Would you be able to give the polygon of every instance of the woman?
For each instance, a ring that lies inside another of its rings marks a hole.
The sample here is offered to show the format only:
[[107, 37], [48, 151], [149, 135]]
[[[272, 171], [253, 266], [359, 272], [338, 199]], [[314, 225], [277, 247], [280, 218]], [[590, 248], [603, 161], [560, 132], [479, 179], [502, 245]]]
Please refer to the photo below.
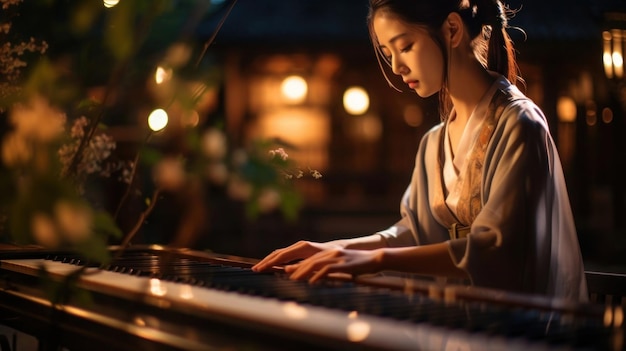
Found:
[[443, 122], [426, 133], [419, 147], [411, 182], [401, 202], [401, 220], [386, 230], [364, 237], [319, 243], [303, 241], [273, 252], [252, 268], [257, 271], [267, 270], [274, 265], [303, 260], [285, 267], [291, 278], [315, 281], [333, 272], [360, 274], [390, 270], [465, 279], [474, 285], [581, 301], [588, 299], [583, 264], [560, 161], [545, 118], [541, 110], [515, 87], [517, 70], [511, 41], [507, 33], [507, 14], [502, 2], [494, 0], [371, 0], [368, 21], [371, 38], [380, 61], [387, 63], [393, 72], [421, 97], [440, 94]]

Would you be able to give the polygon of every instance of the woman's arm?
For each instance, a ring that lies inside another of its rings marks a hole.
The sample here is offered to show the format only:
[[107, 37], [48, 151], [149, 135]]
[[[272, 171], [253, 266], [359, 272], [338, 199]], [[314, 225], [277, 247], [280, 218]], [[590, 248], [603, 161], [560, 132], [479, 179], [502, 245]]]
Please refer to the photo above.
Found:
[[387, 246], [382, 236], [378, 234], [372, 234], [372, 235], [361, 237], [346, 239], [342, 239], [330, 241], [329, 244], [333, 244], [345, 249], [364, 250], [370, 250], [382, 248]]
[[396, 248], [384, 248], [373, 250], [354, 250], [339, 248], [322, 251], [298, 263], [285, 267], [285, 271], [290, 274], [291, 279], [308, 279], [312, 283], [330, 274], [338, 272], [353, 274], [373, 273], [386, 270], [402, 271], [427, 275], [467, 278], [467, 274], [453, 264], [448, 249], [448, 243], [440, 243], [420, 246]]
[[285, 248], [275, 250], [251, 268], [255, 271], [262, 271], [267, 270], [276, 265], [284, 264], [295, 260], [307, 258], [321, 251], [332, 249], [370, 250], [385, 247], [386, 243], [382, 236], [378, 234], [373, 234], [368, 236], [348, 239], [342, 239], [321, 243], [306, 241], [300, 241]]
[[400, 248], [387, 248], [381, 249], [383, 257], [382, 258], [384, 270], [402, 271], [426, 275], [467, 278], [466, 272], [458, 268], [451, 259], [448, 242], [431, 244], [412, 247]]

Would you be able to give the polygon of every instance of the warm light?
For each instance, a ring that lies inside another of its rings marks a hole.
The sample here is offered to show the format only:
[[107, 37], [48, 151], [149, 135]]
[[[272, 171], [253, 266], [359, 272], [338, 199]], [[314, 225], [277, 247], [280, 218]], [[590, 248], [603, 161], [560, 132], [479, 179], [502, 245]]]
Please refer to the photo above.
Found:
[[182, 299], [189, 300], [193, 299], [194, 296], [193, 291], [191, 285], [185, 284], [180, 287], [180, 296]]
[[621, 306], [615, 306], [614, 310], [614, 314], [613, 323], [614, 327], [621, 327], [624, 321], [624, 314], [623, 310]]
[[586, 111], [585, 113], [586, 117], [586, 121], [589, 126], [592, 126], [596, 124], [598, 119], [597, 112], [597, 104], [592, 100], [588, 100], [585, 104]]
[[613, 312], [610, 306], [606, 306], [605, 308], [604, 319], [603, 317], [605, 327], [610, 327], [612, 323], [613, 319]]
[[172, 44], [168, 49], [163, 59], [169, 66], [174, 67], [181, 67], [188, 63], [192, 55], [192, 49], [189, 44], [182, 42]]
[[414, 127], [419, 127], [423, 123], [424, 115], [423, 109], [418, 105], [413, 104], [409, 104], [404, 108], [403, 115], [404, 120], [409, 126]]
[[190, 111], [188, 111], [183, 117], [182, 121], [184, 125], [190, 127], [194, 127], [198, 126], [200, 117], [197, 111], [193, 110]]
[[328, 157], [327, 146], [330, 141], [331, 129], [331, 119], [327, 112], [323, 109], [316, 109], [301, 107], [289, 107], [291, 108], [273, 109], [266, 113], [260, 114], [258, 120], [250, 129], [250, 138], [273, 139], [277, 139], [294, 146], [294, 149], [288, 154], [290, 159], [305, 161], [301, 158], [306, 158], [306, 164], [312, 168], [317, 169], [325, 169], [328, 161]]
[[153, 111], [149, 114], [148, 120], [148, 124], [151, 130], [156, 131], [157, 131], [161, 130], [167, 126], [168, 122], [168, 116], [166, 111], [162, 109], [157, 109]]
[[309, 146], [328, 142], [330, 133], [330, 122], [326, 115], [323, 111], [317, 110], [315, 111], [303, 109], [289, 109], [280, 111], [274, 111], [265, 115], [261, 115], [259, 119], [259, 125], [255, 128], [261, 138], [277, 138], [283, 140], [288, 143], [301, 146], [307, 145]]
[[303, 306], [294, 302], [286, 302], [283, 306], [283, 311], [285, 314], [289, 319], [300, 320], [306, 319], [308, 316], [308, 310]]
[[111, 8], [115, 6], [119, 3], [120, 0], [103, 0], [103, 3], [106, 8]]
[[360, 342], [364, 340], [369, 336], [371, 329], [370, 323], [365, 322], [356, 320], [347, 325], [347, 338], [352, 342]]
[[609, 31], [605, 31], [602, 33], [603, 45], [603, 63], [606, 76], [610, 79], [622, 79], [624, 76], [624, 50], [626, 35], [626, 30], [616, 29], [612, 29]]
[[622, 46], [622, 35], [621, 30], [614, 29], [612, 32], [613, 41], [612, 39], [613, 48], [612, 56], [612, 61], [614, 73], [616, 78], [622, 78], [624, 71], [623, 63]]
[[597, 116], [595, 114], [591, 115], [587, 114], [586, 118], [586, 122], [588, 126], [592, 126], [596, 125], [597, 121]]
[[151, 279], [150, 280], [150, 291], [153, 295], [158, 296], [162, 296], [166, 295], [167, 291], [167, 290], [166, 286], [162, 285], [159, 279], [153, 278]]
[[576, 105], [574, 101], [571, 97], [566, 96], [558, 97], [557, 106], [557, 114], [560, 122], [574, 122], [576, 119], [577, 109]]
[[611, 51], [612, 51], [611, 47], [611, 43], [612, 37], [609, 31], [604, 31], [602, 35], [603, 37], [603, 60], [606, 77], [610, 79], [613, 78], [613, 65]]
[[619, 52], [613, 52], [612, 56], [612, 60], [615, 71], [615, 75], [620, 79], [623, 75], [623, 58], [621, 53]]
[[608, 124], [612, 122], [613, 120], [613, 111], [609, 108], [604, 108], [602, 111], [602, 119], [604, 123]]
[[139, 318], [138, 316], [134, 318], [134, 323], [139, 326], [141, 327], [145, 327], [146, 325], [146, 321], [140, 317]]
[[622, 307], [618, 306], [606, 305], [605, 308], [604, 319], [603, 317], [604, 322], [604, 326], [609, 327], [613, 326], [616, 327], [621, 327], [623, 323], [624, 316]]
[[155, 75], [155, 83], [160, 84], [171, 79], [172, 75], [172, 69], [170, 69], [159, 66], [156, 70]]
[[354, 118], [350, 120], [349, 129], [352, 135], [356, 138], [366, 141], [374, 141], [379, 140], [382, 134], [383, 130], [382, 123], [380, 120], [379, 116], [369, 113], [358, 118]]
[[294, 103], [299, 103], [303, 102], [306, 96], [308, 89], [307, 83], [303, 77], [293, 75], [295, 76], [290, 76], [284, 79], [281, 85], [281, 93], [289, 102]]
[[349, 113], [353, 115], [360, 115], [364, 113], [368, 110], [370, 101], [368, 94], [364, 88], [358, 87], [350, 87], [344, 92], [343, 99], [343, 103], [345, 110]]

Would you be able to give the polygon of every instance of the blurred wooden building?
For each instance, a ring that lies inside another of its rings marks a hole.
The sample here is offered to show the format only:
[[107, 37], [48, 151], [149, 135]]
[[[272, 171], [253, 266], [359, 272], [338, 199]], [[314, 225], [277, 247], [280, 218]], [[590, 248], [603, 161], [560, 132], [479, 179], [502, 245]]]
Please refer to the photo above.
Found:
[[[270, 0], [238, 0], [208, 51], [219, 57], [224, 69], [223, 111], [230, 132], [242, 140], [258, 136], [281, 138], [299, 147], [294, 156], [325, 174], [322, 182], [305, 182], [302, 186], [308, 205], [303, 218], [309, 218], [308, 232], [294, 233], [285, 242], [303, 237], [322, 240], [340, 236], [365, 234], [383, 228], [397, 218], [398, 201], [408, 182], [420, 136], [438, 121], [437, 102], [420, 98], [411, 92], [398, 92], [388, 87], [374, 56], [366, 25], [367, 1], [359, 0], [297, 2]], [[547, 114], [563, 160], [583, 250], [588, 257], [604, 257], [619, 261], [626, 246], [626, 234], [621, 219], [626, 212], [626, 190], [621, 176], [626, 169], [625, 123], [626, 95], [622, 62], [626, 23], [626, 2], [619, 0], [554, 1], [517, 0], [508, 2], [509, 9], [516, 12], [510, 21], [510, 33], [518, 49], [518, 58], [526, 92]], [[344, 93], [354, 87], [362, 88], [369, 100], [366, 110], [351, 114], [344, 105]], [[226, 0], [222, 8], [204, 23], [198, 35], [204, 41], [214, 33], [229, 4]], [[281, 93], [281, 84], [291, 77], [299, 77], [304, 84], [302, 96], [291, 98]]]

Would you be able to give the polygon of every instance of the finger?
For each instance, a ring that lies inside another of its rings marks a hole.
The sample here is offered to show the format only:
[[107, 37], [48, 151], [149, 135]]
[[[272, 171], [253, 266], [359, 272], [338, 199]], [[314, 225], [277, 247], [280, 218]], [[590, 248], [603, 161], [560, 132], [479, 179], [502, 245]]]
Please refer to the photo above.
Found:
[[308, 257], [317, 253], [318, 249], [314, 248], [309, 242], [301, 241], [284, 248], [275, 250], [265, 258], [251, 268], [256, 271], [260, 271], [268, 269], [276, 265], [283, 264]]
[[289, 269], [285, 271], [290, 274], [290, 279], [301, 279], [306, 277], [316, 271], [318, 268], [328, 264], [337, 262], [340, 258], [336, 254], [335, 250], [327, 250], [318, 252], [296, 264], [290, 265]]
[[333, 272], [337, 265], [333, 264], [331, 265], [327, 265], [321, 269], [315, 272], [309, 280], [309, 283], [313, 284], [326, 277], [331, 273]]
[[278, 249], [274, 251], [267, 256], [251, 268], [256, 271], [262, 271], [268, 269], [273, 266], [282, 263], [295, 259], [295, 258], [292, 259], [289, 257], [295, 255], [291, 252], [292, 248], [291, 247], [287, 247], [289, 248]]
[[261, 271], [266, 269], [272, 266], [277, 262], [280, 260], [280, 250], [275, 250], [260, 261], [252, 267], [252, 270], [257, 271]]
[[326, 266], [337, 263], [337, 258], [319, 258], [314, 260], [310, 259], [303, 261], [296, 267], [290, 275], [291, 279], [299, 280], [304, 279], [312, 275], [319, 270], [324, 268]]
[[285, 273], [289, 274], [295, 271], [301, 265], [299, 264], [292, 264], [284, 267], [284, 269]]

